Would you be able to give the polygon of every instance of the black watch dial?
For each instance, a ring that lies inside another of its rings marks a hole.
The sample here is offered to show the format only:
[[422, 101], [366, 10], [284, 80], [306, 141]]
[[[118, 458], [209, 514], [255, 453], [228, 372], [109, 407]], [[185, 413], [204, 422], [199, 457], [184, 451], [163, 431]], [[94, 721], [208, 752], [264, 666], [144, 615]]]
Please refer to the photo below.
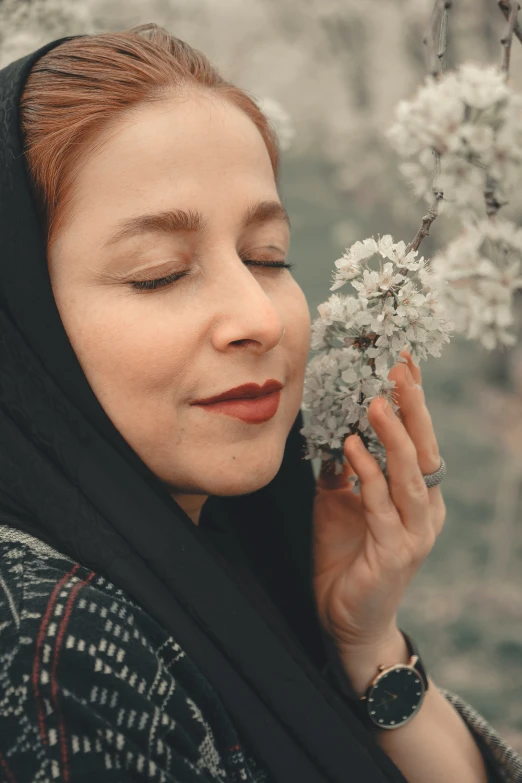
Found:
[[384, 728], [395, 728], [408, 721], [417, 710], [422, 702], [425, 692], [424, 684], [419, 674], [405, 666], [397, 666], [382, 674], [369, 692], [367, 702], [367, 708], [370, 718], [375, 724]]

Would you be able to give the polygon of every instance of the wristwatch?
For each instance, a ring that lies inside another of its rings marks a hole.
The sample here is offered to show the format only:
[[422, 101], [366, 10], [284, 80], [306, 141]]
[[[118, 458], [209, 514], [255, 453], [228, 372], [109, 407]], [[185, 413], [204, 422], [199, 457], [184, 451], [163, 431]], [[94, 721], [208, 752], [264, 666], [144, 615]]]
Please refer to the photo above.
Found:
[[413, 640], [405, 632], [400, 630], [406, 642], [410, 658], [408, 664], [401, 663], [393, 665], [381, 664], [363, 696], [357, 698], [339, 661], [334, 645], [327, 641], [330, 679], [350, 701], [350, 706], [366, 727], [371, 731], [396, 729], [408, 723], [418, 712], [429, 686], [427, 675], [421, 660], [419, 651]]

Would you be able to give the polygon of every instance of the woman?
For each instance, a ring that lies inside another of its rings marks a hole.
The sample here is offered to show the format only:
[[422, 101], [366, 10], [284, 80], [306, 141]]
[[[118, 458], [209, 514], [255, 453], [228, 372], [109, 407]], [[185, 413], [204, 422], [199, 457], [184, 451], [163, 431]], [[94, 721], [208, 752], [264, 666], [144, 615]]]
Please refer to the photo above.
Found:
[[[413, 642], [395, 626], [400, 597], [440, 531], [445, 513], [439, 485], [427, 489], [423, 475], [439, 475], [440, 458], [428, 413], [414, 384], [421, 376], [407, 357], [412, 376], [395, 367], [403, 421], [372, 402], [370, 420], [389, 451], [390, 487], [356, 437], [346, 440], [347, 471], [336, 480], [324, 474], [317, 483], [303, 453], [301, 396], [309, 343], [309, 315], [304, 295], [284, 265], [290, 241], [288, 221], [277, 192], [278, 148], [268, 123], [249, 96], [224, 81], [202, 54], [150, 24], [126, 32], [58, 39], [0, 71], [1, 134], [0, 225], [2, 239], [0, 435], [1, 608], [0, 768], [5, 781], [277, 781], [281, 783], [522, 780], [522, 761], [475, 711], [457, 696], [437, 688], [410, 656]], [[382, 662], [417, 682], [402, 725], [380, 728], [361, 701]], [[210, 406], [202, 401], [245, 383], [263, 384], [275, 380], [265, 401]], [[359, 473], [363, 490], [359, 500], [350, 492], [349, 466]]]

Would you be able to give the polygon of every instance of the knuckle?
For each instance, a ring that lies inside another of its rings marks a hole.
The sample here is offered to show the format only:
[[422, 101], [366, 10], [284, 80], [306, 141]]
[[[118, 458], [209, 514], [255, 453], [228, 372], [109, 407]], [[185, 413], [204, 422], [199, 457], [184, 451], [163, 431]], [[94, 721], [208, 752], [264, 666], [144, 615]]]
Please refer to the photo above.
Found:
[[420, 472], [416, 472], [409, 482], [408, 487], [409, 495], [415, 500], [420, 502], [427, 501], [429, 497], [428, 493], [428, 489], [425, 483], [423, 476]]
[[424, 544], [422, 554], [422, 560], [424, 560], [428, 557], [432, 550], [435, 544], [437, 538], [434, 532], [430, 531], [427, 535]]
[[385, 506], [382, 510], [379, 515], [380, 517], [385, 523], [394, 524], [397, 522], [397, 510], [393, 503], [389, 503], [391, 504]]
[[436, 540], [436, 536], [432, 530], [427, 530], [418, 545], [415, 556], [415, 563], [422, 563], [428, 557], [432, 550], [434, 546]]
[[432, 551], [435, 540], [435, 536], [431, 532], [427, 532], [417, 538], [407, 554], [407, 566], [415, 570], [420, 566]]

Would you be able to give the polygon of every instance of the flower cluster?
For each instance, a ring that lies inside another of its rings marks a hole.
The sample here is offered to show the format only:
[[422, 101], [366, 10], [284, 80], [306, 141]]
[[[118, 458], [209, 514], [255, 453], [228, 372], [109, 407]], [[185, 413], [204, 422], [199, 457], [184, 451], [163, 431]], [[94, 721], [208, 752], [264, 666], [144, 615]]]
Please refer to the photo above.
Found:
[[423, 197], [430, 203], [433, 199], [432, 183], [434, 170], [433, 152], [440, 154], [441, 167], [436, 182], [437, 189], [445, 194], [440, 206], [441, 213], [452, 204], [464, 210], [469, 208], [475, 210], [484, 204], [484, 190], [489, 187], [493, 199], [500, 205], [505, 203], [522, 176], [522, 97], [509, 87], [501, 70], [495, 66], [482, 67], [471, 63], [461, 65], [456, 71], [446, 72], [438, 80], [429, 75], [412, 100], [399, 102], [396, 109], [395, 122], [385, 135], [401, 157], [407, 159], [399, 167], [417, 196]]
[[484, 219], [474, 223], [465, 223], [461, 234], [432, 259], [431, 266], [432, 276], [439, 300], [455, 323], [455, 330], [462, 333], [469, 339], [478, 339], [485, 348], [491, 350], [502, 345], [515, 345], [516, 337], [505, 329], [514, 323], [513, 311], [513, 293], [522, 287], [521, 265], [522, 259], [522, 231], [509, 221], [496, 218], [495, 221]]
[[[342, 470], [344, 438], [357, 431], [385, 473], [385, 452], [367, 418], [369, 404], [376, 396], [385, 395], [396, 411], [392, 394], [395, 384], [386, 378], [392, 365], [403, 360], [399, 352], [408, 347], [415, 364], [429, 355], [440, 356], [442, 345], [448, 341], [453, 325], [447, 321], [437, 299], [427, 262], [414, 251], [409, 251], [404, 242], [395, 243], [389, 234], [376, 240], [372, 237], [351, 246], [335, 264], [337, 270], [330, 290], [334, 290], [349, 282], [357, 292], [355, 296], [334, 294], [318, 307], [319, 316], [312, 324], [311, 350], [328, 352], [312, 358], [307, 367], [302, 408], [310, 412], [310, 422], [301, 430], [307, 439], [309, 460], [319, 456], [324, 460], [334, 460], [337, 474]], [[376, 257], [379, 269], [372, 269], [369, 262]]]
[[[394, 243], [391, 235], [355, 242], [336, 262], [332, 292], [350, 282], [357, 295], [333, 295], [318, 307], [319, 317], [312, 324], [311, 350], [323, 352], [308, 362], [302, 408], [311, 415], [301, 432], [307, 437], [308, 457], [334, 462], [336, 474], [342, 471], [344, 441], [349, 434], [357, 432], [387, 476], [386, 453], [368, 419], [368, 407], [375, 396], [385, 396], [396, 411], [393, 396], [394, 383], [387, 380], [390, 367], [403, 360], [399, 353], [407, 347], [416, 365], [429, 354], [438, 358], [453, 329], [481, 342], [485, 348], [514, 344], [517, 338], [506, 329], [513, 324], [513, 293], [522, 287], [522, 232], [511, 222], [497, 219], [497, 212], [507, 201], [522, 176], [522, 96], [515, 94], [507, 84], [506, 73], [495, 66], [481, 67], [467, 62], [455, 71], [429, 76], [411, 101], [400, 101], [394, 124], [385, 135], [404, 159], [400, 171], [409, 179], [416, 194], [426, 199], [431, 207], [414, 242], [407, 247], [404, 242]], [[462, 223], [462, 234], [430, 262], [418, 257], [418, 247], [438, 213], [453, 205]], [[480, 219], [475, 213], [485, 211], [488, 219]], [[375, 257], [378, 269], [369, 265]]]
[[385, 450], [379, 440], [372, 436], [373, 431], [367, 417], [368, 407], [372, 399], [384, 394], [396, 410], [391, 394], [395, 384], [385, 378], [372, 375], [372, 368], [365, 363], [357, 349], [349, 348], [334, 348], [311, 359], [307, 365], [302, 408], [310, 412], [310, 422], [301, 431], [307, 439], [308, 453], [306, 459], [334, 460], [336, 474], [342, 471], [344, 439], [351, 433], [357, 431], [365, 441], [370, 452], [374, 454], [381, 467], [386, 470]]

